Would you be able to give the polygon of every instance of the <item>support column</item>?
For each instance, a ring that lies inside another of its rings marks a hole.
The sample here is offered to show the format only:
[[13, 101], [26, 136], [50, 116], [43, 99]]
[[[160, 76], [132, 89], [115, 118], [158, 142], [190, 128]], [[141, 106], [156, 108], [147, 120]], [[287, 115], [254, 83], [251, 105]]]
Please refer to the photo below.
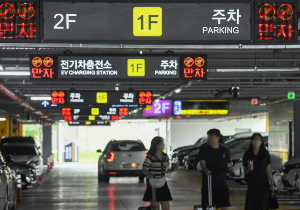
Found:
[[43, 125], [43, 144], [42, 148], [43, 152], [43, 164], [46, 165], [47, 165], [47, 158], [51, 155], [52, 151], [52, 125]]
[[300, 101], [294, 101], [293, 117], [294, 131], [294, 156], [298, 158], [300, 158], [300, 125]]

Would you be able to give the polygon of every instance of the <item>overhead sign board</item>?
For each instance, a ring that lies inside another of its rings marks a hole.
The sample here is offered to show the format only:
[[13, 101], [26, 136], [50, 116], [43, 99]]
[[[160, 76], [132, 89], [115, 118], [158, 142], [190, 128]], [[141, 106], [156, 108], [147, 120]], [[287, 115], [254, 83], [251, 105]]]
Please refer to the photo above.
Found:
[[39, 42], [39, 1], [35, 0], [31, 0], [29, 1], [0, 1], [0, 38], [1, 42]]
[[111, 125], [110, 122], [104, 121], [72, 121], [67, 124], [70, 126], [91, 126], [95, 125], [100, 126], [109, 126]]
[[44, 55], [46, 54], [31, 54], [29, 55], [30, 79], [32, 81], [47, 81], [56, 80], [57, 78], [57, 64], [56, 55], [51, 54]]
[[270, 1], [266, 1], [258, 0], [256, 3], [256, 22], [255, 26], [256, 34], [256, 42], [263, 43], [281, 43], [298, 42], [298, 1], [294, 0], [288, 1], [276, 0]]
[[204, 115], [228, 115], [229, 113], [229, 102], [226, 100], [190, 100], [184, 101], [177, 100], [173, 101], [173, 114], [178, 116], [183, 115], [192, 115], [190, 116], [197, 115], [195, 116]]
[[252, 42], [251, 23], [253, 19], [252, 1], [230, 1], [218, 3], [210, 3], [212, 1], [188, 3], [190, 2], [178, 3], [173, 3], [169, 2], [163, 3], [143, 3], [137, 2], [133, 3], [129, 2], [125, 3], [115, 2], [108, 3], [104, 2], [78, 2], [74, 1], [64, 2], [56, 2], [48, 0], [43, 1], [43, 42], [78, 42], [82, 43], [87, 42], [128, 43], [174, 43], [178, 44], [187, 43], [214, 43], [234, 42], [239, 44], [243, 42]]
[[58, 56], [58, 78], [61, 79], [131, 79], [158, 79], [162, 78], [169, 79], [180, 79], [179, 70], [179, 55], [175, 56], [99, 56], [94, 55], [92, 56], [79, 56]]
[[153, 102], [153, 104], [151, 105], [147, 105], [143, 110], [143, 115], [146, 116], [171, 116], [172, 114], [172, 100], [160, 100], [157, 102]]

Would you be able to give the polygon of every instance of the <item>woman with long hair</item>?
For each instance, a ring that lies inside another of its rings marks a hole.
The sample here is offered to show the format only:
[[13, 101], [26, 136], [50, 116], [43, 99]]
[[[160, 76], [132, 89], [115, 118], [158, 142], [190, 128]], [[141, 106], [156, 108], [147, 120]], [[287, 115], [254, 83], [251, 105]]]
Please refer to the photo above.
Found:
[[269, 208], [268, 206], [270, 193], [270, 189], [274, 192], [274, 184], [271, 171], [270, 164], [271, 162], [269, 153], [266, 148], [263, 139], [262, 135], [259, 133], [254, 133], [251, 138], [250, 148], [246, 151], [243, 157], [243, 163], [246, 180], [248, 184], [247, 192], [246, 197], [245, 210], [268, 210]]
[[153, 138], [151, 142], [151, 146], [147, 154], [147, 156], [143, 165], [143, 174], [148, 176], [147, 181], [147, 187], [144, 196], [143, 200], [148, 202], [152, 201], [152, 187], [156, 188], [156, 193], [157, 209], [159, 209], [159, 203], [163, 210], [170, 210], [170, 205], [169, 201], [171, 201], [172, 197], [165, 178], [166, 173], [174, 171], [169, 169], [169, 159], [166, 153], [163, 152], [165, 147], [164, 143], [164, 139], [158, 136]]

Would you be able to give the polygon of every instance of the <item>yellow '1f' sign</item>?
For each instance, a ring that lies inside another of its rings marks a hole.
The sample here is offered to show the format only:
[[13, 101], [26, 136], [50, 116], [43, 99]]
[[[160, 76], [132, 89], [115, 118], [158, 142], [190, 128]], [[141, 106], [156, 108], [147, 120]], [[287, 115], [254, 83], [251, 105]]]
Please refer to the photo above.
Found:
[[160, 7], [134, 7], [133, 12], [133, 35], [136, 36], [162, 36], [162, 8]]

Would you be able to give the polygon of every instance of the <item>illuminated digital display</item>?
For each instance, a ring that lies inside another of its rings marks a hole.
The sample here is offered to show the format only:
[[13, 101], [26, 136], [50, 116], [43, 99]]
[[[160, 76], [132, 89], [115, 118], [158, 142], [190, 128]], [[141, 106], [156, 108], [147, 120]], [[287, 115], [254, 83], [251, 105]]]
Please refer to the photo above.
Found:
[[16, 40], [26, 40], [24, 41], [33, 40], [38, 41], [38, 30], [37, 32], [38, 18], [37, 16], [38, 12], [38, 2], [30, 1], [31, 2], [13, 1], [0, 1], [0, 40], [6, 40], [14, 42]]
[[61, 104], [61, 105], [65, 104], [66, 101], [65, 100], [66, 93], [63, 91], [52, 91], [51, 94], [51, 99], [52, 105], [56, 105]]
[[206, 80], [207, 78], [207, 56], [205, 55], [201, 55], [193, 56], [195, 55], [191, 56], [182, 56], [182, 77], [180, 77], [184, 80]]
[[282, 2], [274, 3], [258, 3], [257, 8], [257, 42], [271, 42], [273, 41], [278, 42], [290, 42], [298, 40], [297, 29], [298, 31], [297, 23], [298, 25], [297, 16], [297, 9], [295, 6], [296, 4], [291, 1], [287, 3]]
[[127, 116], [128, 114], [128, 108], [119, 108], [119, 116]]
[[141, 91], [138, 93], [139, 101], [139, 105], [151, 105], [152, 103], [152, 95], [153, 95], [151, 91]]
[[110, 126], [110, 122], [104, 121], [71, 121], [73, 122], [69, 122], [68, 125], [71, 126], [95, 126], [93, 125], [102, 126]]
[[54, 55], [49, 55], [38, 54], [34, 55], [31, 55], [29, 56], [30, 60], [29, 67], [30, 65], [30, 80], [35, 81], [45, 81], [52, 80], [57, 78], [56, 56]]
[[251, 105], [258, 105], [258, 99], [256, 98], [252, 98], [251, 101]]
[[187, 115], [191, 116], [202, 115], [228, 115], [229, 113], [229, 104], [227, 100], [189, 100], [185, 101], [173, 101], [173, 114], [178, 116], [179, 115]]

